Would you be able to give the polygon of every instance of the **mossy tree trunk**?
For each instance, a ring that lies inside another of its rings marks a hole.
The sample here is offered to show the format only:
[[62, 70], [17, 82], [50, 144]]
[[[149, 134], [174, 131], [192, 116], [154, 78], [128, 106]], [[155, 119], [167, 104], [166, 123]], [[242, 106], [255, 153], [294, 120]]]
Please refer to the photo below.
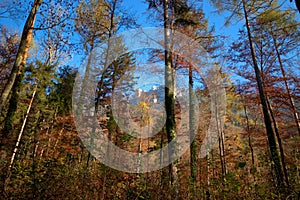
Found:
[[32, 8], [28, 16], [25, 24], [23, 30], [19, 47], [15, 62], [14, 63], [10, 76], [6, 85], [1, 95], [0, 100], [0, 113], [1, 113], [7, 102], [9, 98], [9, 94], [10, 94], [12, 90], [14, 93], [11, 97], [18, 98], [14, 96], [18, 94], [18, 88], [22, 79], [23, 72], [22, 71], [25, 66], [29, 48], [32, 37], [32, 33], [36, 16], [38, 10], [42, 2], [42, 0], [35, 0]]

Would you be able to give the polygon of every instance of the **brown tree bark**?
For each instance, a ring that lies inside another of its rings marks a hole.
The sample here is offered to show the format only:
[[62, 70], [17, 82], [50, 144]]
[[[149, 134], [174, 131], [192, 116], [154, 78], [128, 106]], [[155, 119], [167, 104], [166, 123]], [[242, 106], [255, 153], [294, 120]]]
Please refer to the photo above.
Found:
[[[32, 36], [32, 32], [37, 12], [42, 2], [42, 0], [35, 0], [32, 8], [28, 16], [25, 24], [23, 30], [19, 47], [15, 62], [13, 66], [11, 74], [7, 83], [1, 95], [0, 100], [0, 113], [2, 112], [3, 108], [6, 104], [7, 103], [10, 92], [17, 86], [16, 81], [18, 75], [21, 75], [22, 71], [22, 68], [25, 66], [30, 43]], [[17, 80], [20, 81], [22, 80]]]
[[255, 51], [252, 34], [251, 32], [249, 20], [248, 13], [246, 6], [245, 0], [242, 0], [243, 5], [244, 17], [246, 22], [245, 26], [246, 25], [250, 47], [253, 64], [253, 65], [255, 72], [256, 79], [259, 91], [259, 94], [263, 112], [264, 117], [264, 121], [266, 129], [269, 147], [272, 161], [274, 162], [274, 166], [276, 178], [277, 180], [277, 184], [280, 189], [284, 189], [283, 175], [276, 145], [276, 142], [274, 133], [268, 108], [265, 92], [264, 92], [262, 79], [259, 68], [257, 62], [257, 57]]
[[[108, 40], [105, 58], [104, 68], [105, 70], [108, 66], [109, 52], [111, 47], [111, 43], [110, 40], [112, 37], [114, 33], [115, 29], [115, 20], [114, 22], [115, 17], [115, 13], [117, 4], [117, 0], [114, 0], [112, 3], [111, 7], [110, 20], [110, 26], [108, 29]], [[104, 78], [102, 75], [99, 87], [99, 91], [97, 96], [95, 108], [95, 112], [97, 113], [98, 109], [101, 91], [100, 90], [103, 86]], [[106, 187], [107, 175], [105, 172], [104, 175], [102, 189], [101, 199], [105, 199]], [[108, 143], [106, 156], [107, 155], [108, 156], [107, 159], [109, 159], [111, 148], [110, 143]], [[111, 131], [109, 131], [108, 136], [108, 137], [111, 142], [112, 134], [111, 136]], [[112, 88], [112, 92], [113, 90], [115, 88]], [[105, 171], [107, 170], [105, 166]], [[112, 117], [111, 115], [110, 117]]]
[[274, 45], [276, 52], [277, 57], [284, 81], [285, 86], [287, 91], [289, 100], [293, 114], [294, 120], [297, 127], [298, 133], [300, 137], [300, 123], [298, 114], [295, 107], [294, 101], [292, 97], [290, 89], [288, 84], [286, 75], [281, 58], [276, 40], [272, 32], [271, 32]]
[[192, 66], [193, 65], [189, 64], [189, 122], [190, 140], [191, 144], [190, 145], [190, 174], [192, 182], [192, 192], [194, 193], [195, 186], [197, 181], [197, 160], [196, 149], [195, 132], [195, 114], [194, 110], [195, 104], [195, 100], [193, 94], [193, 71]]
[[[174, 83], [175, 71], [172, 65], [171, 40], [171, 31], [172, 23], [169, 14], [170, 10], [169, 5], [169, 0], [163, 0], [164, 20], [164, 31], [165, 53], [165, 97], [166, 121], [166, 129], [168, 141], [169, 144], [176, 136], [176, 129], [175, 114], [174, 110], [175, 106], [175, 92]], [[177, 163], [173, 159], [176, 154], [176, 144], [171, 145], [169, 148], [169, 157], [170, 161], [169, 170], [169, 174], [172, 191], [174, 191], [173, 199], [178, 199], [178, 182], [177, 167]]]
[[[12, 155], [6, 174], [6, 175], [3, 186], [2, 192], [5, 193], [6, 189], [6, 187], [10, 179], [11, 171], [12, 167], [14, 163], [15, 157], [19, 148], [19, 146], [27, 121], [30, 111], [32, 107], [33, 102], [36, 94], [37, 87], [35, 87], [34, 91], [31, 98], [30, 102], [28, 106], [26, 114], [22, 124], [22, 126], [17, 139]], [[2, 194], [3, 196], [5, 195], [3, 194]]]
[[285, 179], [286, 185], [289, 186], [289, 182], [287, 170], [286, 165], [284, 152], [279, 131], [275, 116], [273, 110], [273, 109], [268, 98], [267, 99], [267, 103], [269, 108], [270, 114], [272, 118], [273, 124], [275, 130], [276, 136], [277, 139], [280, 152], [280, 156], [283, 169], [283, 171]]

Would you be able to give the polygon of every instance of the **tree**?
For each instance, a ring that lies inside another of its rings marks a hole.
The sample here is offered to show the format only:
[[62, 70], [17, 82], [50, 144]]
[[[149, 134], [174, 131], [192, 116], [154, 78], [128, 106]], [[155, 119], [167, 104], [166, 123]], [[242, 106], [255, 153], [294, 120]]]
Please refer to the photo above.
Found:
[[[293, 19], [292, 15], [289, 14], [289, 12], [281, 12], [274, 10], [270, 10], [272, 11], [267, 11], [261, 14], [261, 16], [257, 19], [258, 25], [261, 29], [266, 31], [265, 37], [270, 37], [270, 39], [265, 41], [273, 42], [274, 49], [273, 51], [276, 56], [281, 73], [288, 99], [290, 103], [291, 111], [293, 113], [294, 121], [300, 135], [300, 127], [297, 110], [296, 111], [294, 102], [289, 85], [287, 81], [286, 73], [284, 67], [284, 63], [283, 59], [285, 55], [293, 52], [297, 45], [298, 38], [298, 34], [293, 34], [293, 32], [297, 32], [297, 23]], [[268, 105], [272, 119], [280, 151], [280, 156], [286, 183], [289, 187], [289, 182], [284, 152], [282, 143], [275, 117], [272, 106], [267, 98]], [[290, 32], [290, 34], [285, 34], [286, 32]]]
[[[262, 78], [263, 85], [267, 99], [267, 103], [269, 111], [280, 152], [280, 156], [286, 184], [289, 185], [285, 155], [281, 138], [285, 138], [287, 133], [284, 132], [291, 128], [291, 116], [294, 116], [294, 120], [296, 127], [298, 123], [297, 114], [293, 108], [290, 97], [292, 97], [291, 93], [289, 93], [289, 83], [293, 88], [294, 82], [292, 78], [280, 74], [285, 74], [285, 69], [289, 70], [289, 63], [293, 62], [293, 55], [298, 52], [296, 51], [298, 38], [297, 23], [293, 19], [293, 14], [289, 11], [279, 11], [274, 4], [271, 8], [260, 13], [258, 17], [254, 18], [250, 22], [252, 26], [253, 42], [255, 45], [255, 51], [258, 59], [257, 60]], [[255, 78], [252, 74], [250, 66], [252, 67], [252, 62], [249, 56], [250, 54], [249, 43], [247, 39], [245, 39], [247, 33], [241, 29], [241, 35], [238, 42], [234, 44], [231, 52], [230, 59], [234, 61], [233, 66], [234, 72], [248, 81], [244, 85], [249, 92], [254, 85], [253, 82]], [[235, 63], [240, 63], [243, 65], [238, 65]], [[280, 83], [284, 81], [284, 86]], [[286, 104], [290, 101], [290, 105]], [[237, 54], [234, 52], [240, 52]], [[247, 63], [245, 65], [241, 63]]]
[[9, 77], [9, 74], [14, 63], [15, 58], [18, 50], [19, 37], [17, 33], [10, 32], [6, 27], [2, 26], [0, 28], [1, 32], [0, 33], [0, 39], [1, 43], [0, 48], [0, 61], [1, 59], [0, 67], [1, 69], [0, 74], [0, 78], [1, 92], [4, 87]]
[[61, 116], [67, 116], [71, 114], [72, 107], [72, 93], [69, 92], [72, 91], [75, 80], [75, 75], [76, 77], [77, 70], [72, 67], [68, 66], [64, 66], [58, 69], [56, 80], [57, 79], [54, 84], [56, 85], [51, 87], [53, 88], [49, 88], [50, 90], [49, 101], [53, 101], [53, 105], [57, 106], [58, 107], [54, 110], [57, 110], [57, 114]]
[[[33, 37], [32, 36], [33, 30], [48, 30], [56, 26], [61, 25], [62, 27], [66, 26], [65, 22], [70, 16], [68, 12], [60, 12], [54, 13], [55, 7], [54, 10], [52, 5], [61, 6], [57, 11], [63, 11], [62, 7], [64, 3], [63, 0], [59, 0], [54, 4], [42, 4], [43, 0], [35, 0], [32, 5], [32, 7], [26, 20], [23, 30], [17, 55], [9, 78], [2, 92], [0, 99], [0, 112], [2, 112], [3, 108], [9, 100], [8, 110], [5, 119], [5, 126], [3, 130], [7, 135], [11, 128], [12, 119], [15, 114], [17, 107], [18, 102], [19, 94], [22, 84], [28, 52], [31, 45]], [[38, 23], [37, 27], [33, 27], [35, 23], [37, 14], [40, 9], [42, 15], [48, 14], [52, 15], [50, 20], [49, 18], [45, 19], [38, 18]], [[70, 4], [67, 3], [64, 8], [66, 9], [70, 8]]]
[[[224, 1], [219, 2], [213, 1], [213, 2], [223, 9], [227, 9], [233, 12], [231, 16], [232, 18], [236, 13], [237, 17], [243, 16], [242, 18], [245, 22], [247, 33], [246, 35], [248, 40], [250, 51], [252, 65], [254, 69], [255, 73], [255, 77], [259, 93], [260, 101], [263, 110], [264, 122], [266, 130], [270, 152], [272, 160], [274, 163], [274, 167], [278, 186], [280, 189], [284, 189], [283, 175], [276, 145], [276, 141], [271, 119], [267, 103], [267, 99], [263, 84], [262, 78], [257, 59], [258, 59], [256, 54], [253, 34], [251, 29], [250, 20], [250, 14], [253, 18], [260, 10], [260, 9], [265, 8], [270, 2], [262, 2], [258, 1], [252, 4], [244, 0], [240, 2], [235, 2], [231, 4], [225, 4], [228, 2]], [[241, 8], [242, 12], [239, 11]], [[231, 18], [229, 18], [228, 21], [230, 20]]]
[[[174, 8], [168, 6], [170, 2], [167, 0], [163, 0], [164, 20], [164, 28], [165, 62], [165, 98], [166, 120], [166, 131], [169, 144], [176, 136], [176, 129], [175, 114], [174, 110], [175, 106], [175, 79], [174, 81], [175, 75], [175, 71], [173, 66], [172, 57], [171, 31], [171, 28], [173, 28], [172, 16], [169, 16], [169, 12]], [[176, 146], [174, 145], [170, 147], [169, 154], [169, 160], [171, 160], [169, 167], [170, 179], [171, 185], [175, 190], [175, 198], [178, 198], [178, 182], [177, 167], [173, 160], [173, 156], [176, 155]]]
[[271, 46], [275, 47], [271, 50], [275, 53], [278, 67], [282, 75], [283, 76], [279, 78], [284, 82], [285, 88], [287, 95], [288, 100], [290, 104], [290, 109], [293, 115], [296, 127], [300, 136], [300, 123], [293, 96], [290, 86], [289, 82], [290, 82], [285, 68], [288, 68], [288, 62], [294, 62], [286, 57], [289, 54], [293, 54], [298, 45], [299, 39], [299, 26], [294, 19], [294, 15], [288, 11], [282, 12], [276, 10], [272, 10], [261, 13], [261, 16], [257, 20], [258, 29], [260, 28], [262, 33], [266, 38], [270, 37], [268, 40]]
[[[133, 80], [130, 74], [135, 65], [135, 63], [132, 53], [127, 53], [116, 58], [113, 57], [125, 48], [121, 41], [123, 39], [115, 39], [113, 38], [119, 29], [123, 26], [122, 19], [127, 17], [127, 14], [122, 12], [119, 6], [121, 1], [117, 0], [107, 1], [100, 1], [92, 0], [90, 1], [84, 1], [79, 4], [77, 8], [77, 19], [75, 20], [77, 32], [80, 34], [87, 57], [86, 66], [81, 88], [87, 88], [90, 79], [96, 79], [98, 83], [94, 96], [95, 102], [89, 105], [95, 106], [95, 113], [97, 113], [100, 106], [109, 105], [112, 94], [118, 81], [122, 81], [123, 87], [129, 87]], [[108, 137], [111, 141], [114, 133], [116, 134], [116, 138], [115, 143], [117, 143], [120, 131], [111, 113], [111, 104], [110, 106], [107, 117], [110, 117], [107, 123]], [[107, 177], [109, 175], [105, 167], [104, 179], [103, 177], [101, 198], [106, 198]], [[107, 155], [106, 159], [111, 159], [110, 144], [107, 147]], [[87, 94], [82, 90], [79, 99], [83, 101]], [[95, 55], [99, 50], [103, 52], [101, 59], [95, 57]], [[86, 165], [86, 169], [88, 169], [90, 154], [89, 152]], [[92, 128], [92, 133], [95, 133], [95, 127]], [[118, 12], [123, 13], [122, 17]], [[129, 24], [125, 22], [125, 26]], [[95, 65], [96, 62], [99, 65]]]
[[34, 26], [34, 22], [36, 17], [37, 12], [42, 2], [42, 0], [35, 0], [31, 10], [28, 16], [25, 24], [23, 30], [18, 51], [15, 62], [13, 66], [11, 74], [9, 79], [3, 91], [2, 92], [0, 100], [0, 113], [2, 112], [3, 108], [7, 102], [9, 94], [13, 89], [14, 93], [13, 97], [14, 96], [18, 95], [17, 92], [19, 86], [22, 78], [21, 75], [23, 74], [22, 71], [26, 63], [27, 56], [30, 45], [30, 44], [32, 37], [32, 31]]
[[0, 4], [0, 18], [7, 18], [15, 20], [17, 20], [22, 17], [22, 13], [27, 11], [25, 9], [21, 6], [20, 5], [21, 3], [25, 3], [18, 0], [8, 1], [10, 0], [3, 0]]
[[[297, 8], [300, 14], [300, 1], [298, 0], [294, 0]], [[290, 0], [291, 3], [293, 0]]]

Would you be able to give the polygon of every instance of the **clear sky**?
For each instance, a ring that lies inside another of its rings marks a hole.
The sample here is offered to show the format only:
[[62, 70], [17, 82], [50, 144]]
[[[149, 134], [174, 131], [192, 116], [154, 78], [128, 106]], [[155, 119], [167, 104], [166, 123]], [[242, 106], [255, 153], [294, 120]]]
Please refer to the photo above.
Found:
[[[221, 34], [227, 36], [227, 41], [223, 41], [226, 46], [231, 44], [237, 37], [238, 33], [238, 30], [242, 28], [244, 22], [236, 22], [227, 27], [224, 26], [226, 15], [226, 13], [218, 14], [213, 6], [209, 2], [211, 1], [203, 0], [199, 0], [202, 7], [209, 22], [209, 26], [215, 26], [215, 35]], [[154, 20], [148, 19], [149, 11], [147, 10], [148, 6], [145, 0], [123, 0], [123, 6], [125, 6], [129, 12], [134, 14], [136, 18], [138, 23], [143, 27], [155, 26], [159, 25], [154, 23]], [[10, 29], [15, 30], [21, 33], [23, 27], [25, 22], [25, 17], [18, 20], [14, 20], [7, 18], [0, 18], [0, 23], [6, 26]], [[290, 3], [290, 0], [280, 0], [279, 2], [284, 4], [284, 7], [295, 8], [294, 2]], [[71, 65], [76, 64], [77, 67], [80, 62], [79, 56], [74, 56], [74, 59]], [[297, 18], [300, 22], [300, 17], [299, 13]], [[24, 6], [26, 1], [27, 2], [30, 0], [24, 0]], [[39, 34], [35, 35], [38, 36]], [[30, 6], [25, 6], [28, 7]]]

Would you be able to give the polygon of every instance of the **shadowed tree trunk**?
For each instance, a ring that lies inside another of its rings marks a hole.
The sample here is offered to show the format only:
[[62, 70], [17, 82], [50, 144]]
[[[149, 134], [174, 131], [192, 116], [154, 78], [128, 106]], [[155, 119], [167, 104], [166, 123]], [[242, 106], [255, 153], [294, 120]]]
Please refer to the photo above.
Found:
[[[115, 20], [115, 14], [117, 2], [117, 0], [113, 0], [111, 8], [110, 19], [110, 24], [108, 30], [108, 40], [105, 58], [104, 68], [105, 70], [108, 66], [109, 53], [111, 46], [111, 44], [110, 40], [112, 37], [115, 31], [115, 23], [114, 18]], [[103, 169], [105, 170], [104, 175], [102, 186], [102, 188], [101, 199], [105, 199], [107, 176], [107, 170], [109, 173], [109, 168], [108, 171], [106, 167]], [[96, 101], [96, 112], [97, 112], [99, 104], [101, 89], [103, 88], [103, 84], [104, 80], [103, 81], [104, 76], [101, 76], [101, 79], [99, 85], [99, 90]], [[109, 159], [111, 148], [110, 144], [109, 142], [107, 147], [107, 151], [106, 155], [108, 156]], [[109, 131], [108, 136], [108, 137], [111, 142], [112, 134], [111, 136], [111, 131]], [[113, 87], [112, 90], [113, 92]]]
[[276, 40], [273, 34], [271, 32], [274, 45], [276, 52], [277, 57], [284, 81], [285, 87], [288, 94], [289, 101], [292, 109], [293, 113], [294, 120], [297, 127], [298, 133], [300, 137], [300, 126], [299, 117], [295, 107], [295, 104], [291, 94], [291, 92], [288, 84], [286, 75], [281, 58], [281, 55], [280, 55]]
[[287, 170], [286, 165], [284, 152], [279, 131], [275, 116], [273, 110], [273, 109], [268, 98], [267, 99], [267, 103], [269, 108], [270, 114], [272, 118], [273, 124], [275, 130], [276, 136], [277, 139], [280, 152], [280, 156], [283, 169], [286, 185], [289, 186], [289, 182]]
[[244, 16], [246, 22], [246, 26], [247, 30], [249, 43], [250, 45], [251, 55], [255, 72], [256, 79], [259, 91], [259, 95], [262, 107], [264, 117], [264, 121], [266, 129], [269, 147], [272, 161], [274, 162], [274, 166], [276, 178], [277, 180], [277, 184], [280, 189], [284, 189], [283, 175], [279, 158], [277, 150], [275, 137], [269, 112], [265, 93], [263, 87], [262, 79], [259, 68], [257, 63], [257, 59], [256, 55], [250, 27], [249, 17], [248, 16], [248, 12], [246, 8], [246, 4], [245, 0], [242, 0]]
[[192, 66], [193, 65], [189, 64], [189, 122], [190, 140], [191, 144], [190, 145], [190, 175], [192, 183], [192, 194], [194, 198], [195, 196], [195, 187], [197, 180], [197, 165], [196, 146], [196, 141], [194, 140], [195, 134], [195, 111], [194, 113], [195, 102], [193, 94], [193, 71]]
[[[243, 107], [245, 116], [246, 124], [246, 128], [248, 139], [248, 144], [250, 149], [251, 155], [251, 164], [252, 164], [251, 168], [253, 169], [255, 165], [254, 154], [253, 146], [252, 143], [250, 133], [250, 126], [248, 114], [246, 103], [244, 98], [241, 93], [240, 95], [243, 103]], [[253, 174], [254, 180], [255, 182], [255, 174]]]
[[[172, 65], [171, 41], [171, 30], [172, 24], [171, 20], [169, 16], [169, 0], [163, 0], [164, 18], [164, 31], [165, 53], [165, 96], [166, 120], [166, 129], [168, 141], [169, 144], [176, 136], [176, 127], [174, 107], [175, 107], [175, 92], [174, 83], [175, 71]], [[175, 196], [173, 198], [178, 199], [178, 185], [177, 164], [174, 160], [176, 153], [176, 144], [169, 145], [169, 156], [170, 162], [169, 169], [170, 181], [172, 190], [175, 192]]]
[[13, 149], [12, 157], [11, 157], [9, 165], [7, 170], [6, 175], [3, 186], [4, 187], [2, 191], [4, 192], [6, 191], [6, 187], [10, 179], [11, 172], [13, 164], [14, 164], [15, 158], [16, 155], [19, 148], [19, 147], [23, 133], [25, 128], [30, 111], [32, 107], [33, 102], [36, 94], [37, 86], [36, 86], [33, 93], [29, 104], [27, 110], [25, 117], [23, 121], [22, 126], [17, 139], [14, 150]]
[[9, 95], [11, 91], [16, 89], [16, 88], [19, 84], [22, 72], [22, 68], [25, 66], [30, 43], [32, 36], [32, 32], [34, 25], [36, 14], [42, 2], [42, 0], [35, 0], [32, 8], [28, 16], [25, 24], [23, 30], [19, 47], [15, 62], [12, 69], [11, 74], [5, 87], [1, 95], [0, 100], [0, 113], [1, 113], [8, 100]]

